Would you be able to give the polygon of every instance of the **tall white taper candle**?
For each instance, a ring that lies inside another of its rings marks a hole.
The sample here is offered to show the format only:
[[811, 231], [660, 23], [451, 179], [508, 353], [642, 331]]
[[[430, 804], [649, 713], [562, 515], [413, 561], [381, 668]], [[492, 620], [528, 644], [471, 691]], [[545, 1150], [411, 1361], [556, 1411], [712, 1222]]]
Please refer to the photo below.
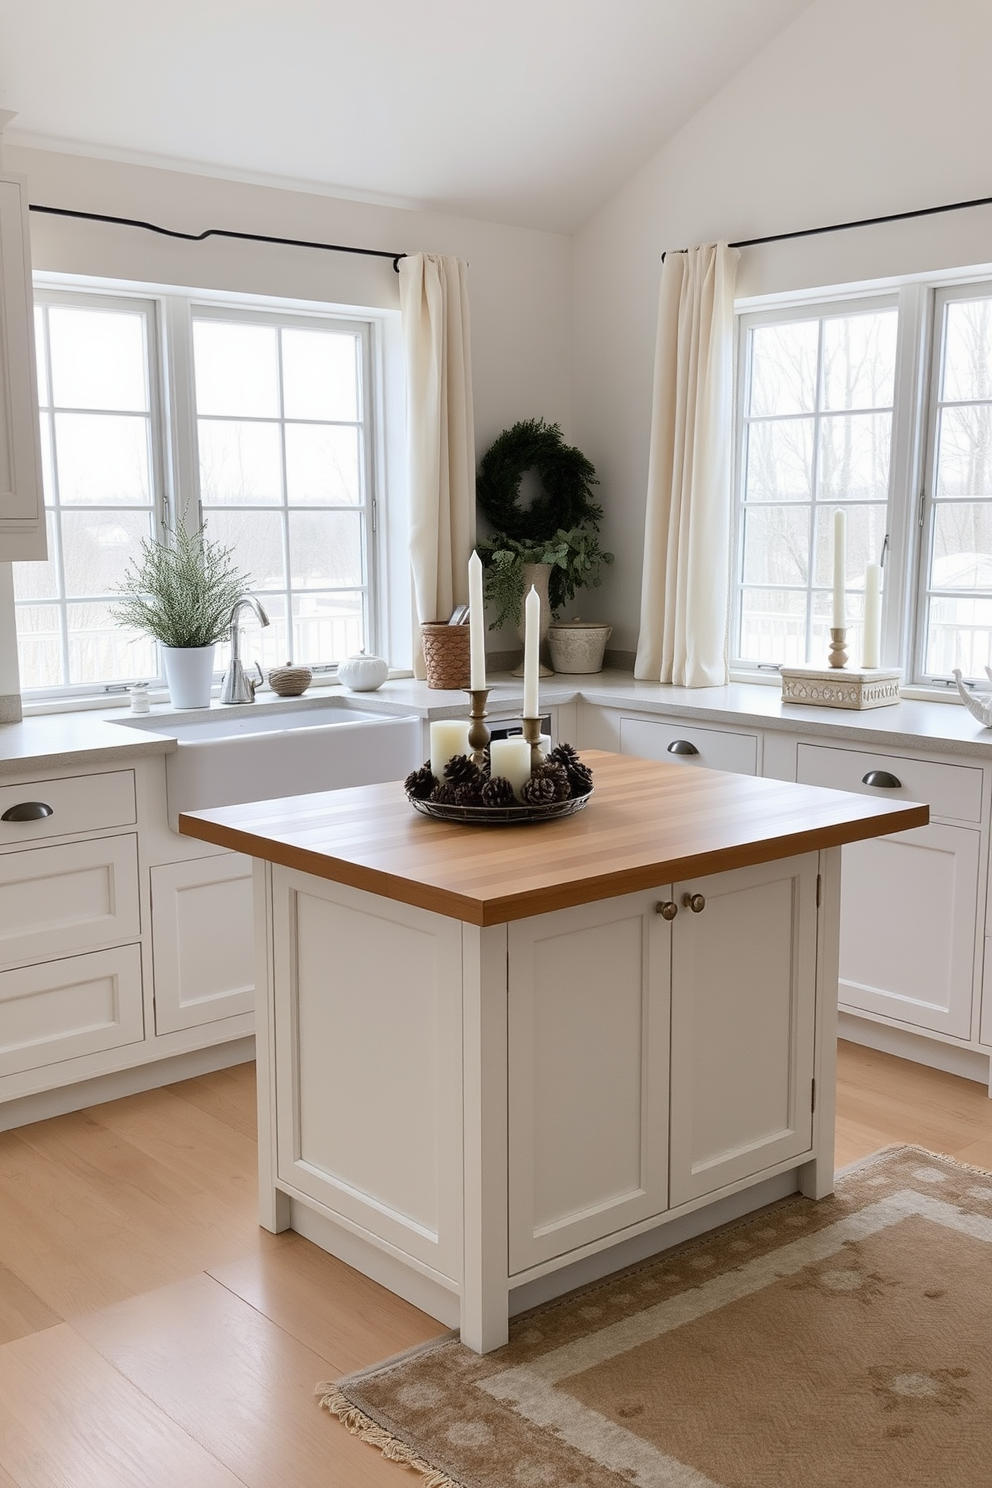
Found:
[[470, 686], [473, 691], [486, 688], [485, 651], [485, 628], [483, 594], [483, 572], [481, 560], [477, 552], [473, 552], [468, 563], [470, 642]]
[[525, 624], [523, 690], [523, 716], [527, 718], [539, 717], [538, 708], [539, 651], [540, 641], [540, 599], [536, 589], [533, 585], [525, 600], [524, 614]]
[[864, 618], [863, 664], [864, 668], [878, 668], [880, 651], [881, 591], [881, 566], [877, 563], [869, 563], [866, 568], [865, 583]]
[[846, 627], [845, 601], [846, 581], [846, 528], [847, 514], [843, 509], [837, 509], [834, 513], [833, 536], [833, 594], [832, 627], [838, 629]]

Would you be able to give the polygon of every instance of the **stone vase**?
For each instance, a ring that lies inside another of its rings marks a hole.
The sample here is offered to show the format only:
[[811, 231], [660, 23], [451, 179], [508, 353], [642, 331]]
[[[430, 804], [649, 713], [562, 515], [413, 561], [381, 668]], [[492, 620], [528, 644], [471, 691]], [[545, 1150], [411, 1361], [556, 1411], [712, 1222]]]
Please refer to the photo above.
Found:
[[[541, 655], [540, 676], [546, 677], [554, 674], [551, 668], [545, 664], [544, 658], [547, 653], [547, 637], [551, 619], [551, 612], [549, 596], [549, 583], [552, 564], [545, 563], [524, 563], [522, 567], [523, 581], [523, 592], [525, 600], [532, 587], [536, 589], [540, 602], [540, 621]], [[517, 628], [518, 637], [523, 643], [525, 636], [525, 630], [523, 618], [523, 606]], [[523, 677], [523, 662], [520, 666], [513, 671], [512, 675]]]

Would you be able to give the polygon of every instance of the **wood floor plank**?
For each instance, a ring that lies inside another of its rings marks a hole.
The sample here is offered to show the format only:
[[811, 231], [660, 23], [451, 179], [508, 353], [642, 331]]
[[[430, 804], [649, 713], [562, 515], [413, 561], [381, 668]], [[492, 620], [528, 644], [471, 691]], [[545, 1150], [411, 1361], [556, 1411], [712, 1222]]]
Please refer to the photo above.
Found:
[[63, 1320], [60, 1314], [50, 1307], [7, 1267], [0, 1263], [0, 1345], [56, 1325]]
[[67, 1318], [224, 1261], [244, 1255], [269, 1238], [255, 1226], [233, 1221], [220, 1204], [80, 1111], [0, 1136], [0, 1259], [42, 1299]]
[[225, 1124], [241, 1135], [255, 1142], [257, 1135], [255, 1065], [253, 1061], [177, 1083], [169, 1087], [173, 1094]]
[[329, 1360], [334, 1375], [349, 1373], [444, 1333], [447, 1327], [298, 1235], [288, 1231], [280, 1238], [284, 1243], [248, 1258], [210, 1269], [210, 1275], [287, 1332]]
[[94, 1108], [85, 1115], [181, 1180], [182, 1186], [209, 1198], [211, 1203], [227, 1211], [240, 1227], [257, 1228], [257, 1141], [254, 1135], [246, 1136], [234, 1130], [230, 1124], [177, 1095], [174, 1086], [142, 1093]]
[[0, 1467], [8, 1476], [0, 1480], [20, 1488], [178, 1488], [242, 1488], [235, 1475], [175, 1425], [163, 1411], [126, 1380], [66, 1323], [0, 1347]]
[[838, 1046], [837, 1108], [837, 1166], [841, 1166], [888, 1144], [907, 1142], [982, 1165], [983, 1158], [966, 1156], [978, 1144], [992, 1142], [992, 1105], [984, 1085], [842, 1040]]
[[117, 1370], [250, 1488], [399, 1488], [410, 1476], [347, 1432], [316, 1405], [314, 1386], [334, 1374], [330, 1360], [292, 1337], [211, 1277], [197, 1276], [74, 1320], [73, 1326]]

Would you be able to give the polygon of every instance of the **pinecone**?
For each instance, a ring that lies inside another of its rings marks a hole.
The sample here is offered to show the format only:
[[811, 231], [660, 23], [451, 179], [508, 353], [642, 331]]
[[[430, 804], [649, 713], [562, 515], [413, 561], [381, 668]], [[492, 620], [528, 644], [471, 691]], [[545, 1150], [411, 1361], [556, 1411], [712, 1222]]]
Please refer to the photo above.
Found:
[[593, 777], [591, 769], [580, 761], [577, 761], [568, 771], [569, 786], [573, 797], [587, 795], [592, 789]]
[[457, 804], [456, 799], [456, 789], [446, 782], [441, 782], [436, 788], [430, 798], [435, 804], [450, 805]]
[[560, 801], [569, 799], [571, 795], [571, 790], [567, 771], [564, 766], [548, 758], [543, 766], [532, 772], [532, 778], [540, 778], [551, 781], [556, 789], [554, 799]]
[[521, 799], [525, 804], [533, 806], [545, 806], [553, 803], [556, 798], [556, 789], [555, 782], [543, 775], [534, 774], [521, 788]]
[[507, 778], [500, 776], [496, 776], [486, 781], [482, 789], [482, 803], [488, 807], [509, 807], [516, 804], [513, 787]]
[[477, 790], [481, 789], [484, 777], [469, 756], [457, 755], [450, 758], [444, 766], [444, 777], [446, 782], [456, 789], [462, 786], [471, 786]]
[[416, 799], [426, 799], [430, 797], [438, 785], [438, 781], [431, 772], [429, 762], [425, 762], [423, 766], [409, 774], [404, 781], [404, 786], [408, 795]]
[[561, 743], [552, 750], [548, 758], [563, 766], [567, 774], [571, 797], [586, 795], [592, 788], [592, 770], [582, 763], [577, 751], [570, 744]]
[[453, 788], [455, 803], [460, 806], [481, 806], [483, 802], [481, 783], [481, 779], [479, 784], [471, 781]]

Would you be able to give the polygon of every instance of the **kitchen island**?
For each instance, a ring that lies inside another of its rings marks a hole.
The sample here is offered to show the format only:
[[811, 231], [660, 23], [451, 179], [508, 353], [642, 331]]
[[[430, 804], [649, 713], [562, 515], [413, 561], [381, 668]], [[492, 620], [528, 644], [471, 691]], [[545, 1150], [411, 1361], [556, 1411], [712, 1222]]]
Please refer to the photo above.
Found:
[[818, 1198], [831, 1190], [840, 844], [926, 824], [927, 807], [590, 751], [596, 789], [587, 808], [564, 820], [523, 826], [465, 826], [416, 815], [398, 782], [193, 813], [180, 817], [180, 831], [255, 858], [261, 1221], [274, 1232], [291, 1226], [445, 1321], [460, 1325], [465, 1343], [483, 1353], [506, 1341], [508, 1314], [796, 1189]]

